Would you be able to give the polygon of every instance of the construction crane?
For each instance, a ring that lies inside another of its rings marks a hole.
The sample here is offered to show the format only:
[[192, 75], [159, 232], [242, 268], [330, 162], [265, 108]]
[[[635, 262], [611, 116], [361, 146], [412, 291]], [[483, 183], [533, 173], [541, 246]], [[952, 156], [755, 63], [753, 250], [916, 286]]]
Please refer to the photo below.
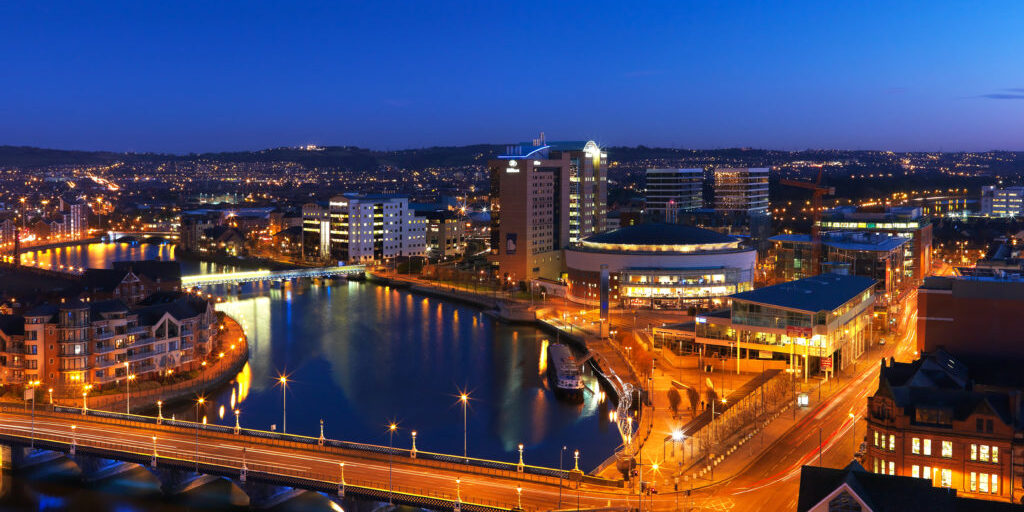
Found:
[[781, 185], [812, 190], [812, 221], [811, 232], [812, 254], [811, 271], [810, 275], [817, 275], [821, 273], [821, 265], [822, 243], [819, 225], [821, 217], [822, 201], [822, 197], [827, 194], [834, 195], [836, 188], [821, 185], [823, 173], [823, 168], [819, 168], [816, 181], [812, 183], [808, 181], [784, 179], [780, 180]]

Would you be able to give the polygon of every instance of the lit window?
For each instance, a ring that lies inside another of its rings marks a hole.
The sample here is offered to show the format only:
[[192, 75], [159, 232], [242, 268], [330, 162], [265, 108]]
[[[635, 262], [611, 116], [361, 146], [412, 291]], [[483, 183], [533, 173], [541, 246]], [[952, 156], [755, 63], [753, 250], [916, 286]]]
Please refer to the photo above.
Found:
[[974, 461], [977, 460], [978, 451], [977, 446], [976, 444], [971, 444], [970, 447], [970, 460]]
[[911, 476], [915, 478], [920, 478], [920, 466], [918, 465], [912, 465], [912, 467]]
[[941, 486], [947, 488], [951, 487], [952, 483], [952, 471], [949, 469], [941, 469]]
[[912, 438], [912, 453], [915, 454], [920, 454], [920, 439], [915, 437], [916, 438]]
[[[970, 480], [969, 489], [972, 493], [977, 491], [977, 472], [970, 472]], [[985, 475], [982, 475], [984, 480]]]
[[892, 433], [889, 436], [889, 451], [895, 451], [895, 437]]
[[953, 446], [951, 441], [942, 441], [942, 447], [941, 456], [944, 458], [951, 458], [953, 454]]
[[888, 474], [891, 475], [895, 475], [894, 461], [889, 461], [888, 464]]
[[998, 455], [999, 451], [998, 447], [994, 446], [992, 447], [991, 448], [991, 462], [996, 463], [1000, 462], [999, 461]]
[[990, 491], [994, 494], [998, 494], [999, 490], [999, 474], [990, 474], [991, 482], [991, 487]]
[[[989, 487], [988, 483], [989, 483], [988, 475], [982, 473], [981, 476], [978, 488], [979, 488], [980, 492], [985, 493], [989, 493]], [[974, 490], [972, 484], [972, 491]], [[972, 478], [974, 475], [972, 472]]]
[[989, 445], [980, 445], [979, 457], [980, 461], [985, 462], [989, 461]]
[[931, 456], [931, 440], [929, 439], [924, 439], [923, 442], [923, 454], [927, 456]]

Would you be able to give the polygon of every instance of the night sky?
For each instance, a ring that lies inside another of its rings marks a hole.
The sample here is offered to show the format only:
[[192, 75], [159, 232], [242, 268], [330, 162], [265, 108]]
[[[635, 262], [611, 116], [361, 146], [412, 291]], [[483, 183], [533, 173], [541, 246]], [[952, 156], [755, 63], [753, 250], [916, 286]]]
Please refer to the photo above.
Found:
[[382, 149], [527, 141], [543, 129], [550, 139], [595, 139], [601, 144], [713, 148], [742, 146], [779, 149], [1024, 150], [1024, 1], [828, 2], [562, 2], [441, 2], [409, 0], [299, 5], [295, 2], [97, 2], [0, 2], [0, 143], [58, 148], [177, 152], [253, 149], [299, 144], [354, 145]]

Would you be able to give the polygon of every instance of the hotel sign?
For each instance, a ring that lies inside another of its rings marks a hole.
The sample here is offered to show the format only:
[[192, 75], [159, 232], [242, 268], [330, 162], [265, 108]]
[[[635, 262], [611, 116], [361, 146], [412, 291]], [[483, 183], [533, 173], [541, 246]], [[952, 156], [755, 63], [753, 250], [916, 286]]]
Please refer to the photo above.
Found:
[[808, 327], [803, 327], [787, 325], [786, 328], [786, 335], [791, 338], [811, 338], [813, 334], [812, 328]]

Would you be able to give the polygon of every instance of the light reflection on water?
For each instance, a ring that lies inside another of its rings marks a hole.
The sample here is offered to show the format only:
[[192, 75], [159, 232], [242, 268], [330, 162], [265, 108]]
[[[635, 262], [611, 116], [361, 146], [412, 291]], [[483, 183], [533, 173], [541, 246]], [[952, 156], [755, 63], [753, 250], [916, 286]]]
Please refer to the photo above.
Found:
[[[410, 430], [418, 430], [417, 446], [420, 450], [462, 453], [461, 410], [454, 396], [458, 388], [470, 389], [472, 399], [469, 408], [469, 455], [515, 462], [518, 443], [524, 443], [527, 464], [558, 466], [561, 446], [581, 450], [581, 467], [594, 467], [610, 455], [619, 442], [607, 401], [588, 390], [583, 405], [556, 401], [546, 378], [546, 335], [533, 328], [497, 323], [476, 309], [373, 284], [350, 282], [333, 286], [299, 285], [283, 289], [266, 284], [243, 285], [239, 297], [217, 306], [241, 322], [249, 337], [250, 360], [230, 384], [212, 393], [204, 415], [211, 421], [233, 426], [235, 409], [239, 409], [242, 427], [265, 429], [282, 424], [282, 394], [274, 379], [281, 371], [290, 374], [287, 390], [288, 432], [318, 437], [320, 418], [325, 420], [327, 437], [386, 444], [386, 420], [397, 418], [400, 428], [394, 439], [395, 446], [408, 447]], [[87, 248], [60, 249], [32, 256], [68, 264], [105, 267], [117, 259], [173, 258], [173, 246], [94, 244]], [[183, 261], [183, 274], [217, 272], [221, 266]], [[187, 404], [164, 414], [195, 418], [195, 407]], [[589, 390], [600, 391], [596, 378], [587, 371], [583, 379]]]

